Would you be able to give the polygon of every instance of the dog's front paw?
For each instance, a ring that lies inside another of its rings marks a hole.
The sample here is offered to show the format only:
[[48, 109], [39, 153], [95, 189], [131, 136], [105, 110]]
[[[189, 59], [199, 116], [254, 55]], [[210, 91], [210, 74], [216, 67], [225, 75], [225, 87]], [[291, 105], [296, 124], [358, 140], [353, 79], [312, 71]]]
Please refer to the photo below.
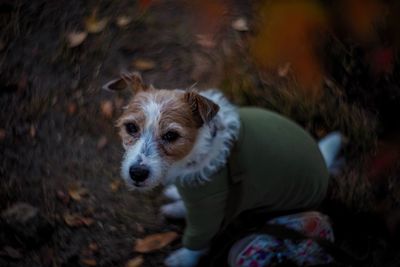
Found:
[[182, 200], [180, 200], [169, 204], [163, 205], [161, 208], [161, 213], [168, 218], [177, 219], [184, 219], [186, 215], [186, 209]]
[[181, 200], [181, 197], [176, 186], [174, 185], [170, 185], [166, 187], [163, 192], [163, 195], [170, 200], [174, 201]]
[[182, 248], [175, 251], [167, 257], [167, 258], [164, 262], [165, 265], [169, 267], [193, 267], [197, 265], [201, 257], [205, 254], [207, 250], [191, 250], [186, 248]]

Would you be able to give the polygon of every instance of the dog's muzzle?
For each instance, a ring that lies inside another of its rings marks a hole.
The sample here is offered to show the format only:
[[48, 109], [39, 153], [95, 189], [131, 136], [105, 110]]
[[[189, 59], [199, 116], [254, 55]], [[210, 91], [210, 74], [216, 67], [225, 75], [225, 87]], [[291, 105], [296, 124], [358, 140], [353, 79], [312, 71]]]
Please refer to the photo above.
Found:
[[140, 186], [142, 182], [143, 182], [149, 177], [150, 171], [146, 166], [138, 165], [132, 165], [129, 169], [129, 173], [130, 177], [134, 183], [135, 185]]

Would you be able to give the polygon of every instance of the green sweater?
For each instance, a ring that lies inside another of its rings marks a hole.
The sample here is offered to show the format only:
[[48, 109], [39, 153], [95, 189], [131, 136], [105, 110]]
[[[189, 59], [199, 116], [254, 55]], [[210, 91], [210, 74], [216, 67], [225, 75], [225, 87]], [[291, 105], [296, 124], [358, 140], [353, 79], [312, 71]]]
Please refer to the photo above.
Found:
[[[184, 185], [177, 181], [176, 185], [187, 210], [187, 224], [183, 238], [184, 247], [195, 250], [206, 248], [223, 223], [228, 223], [243, 211], [255, 208], [263, 207], [275, 211], [313, 208], [321, 202], [325, 195], [329, 177], [326, 165], [316, 143], [311, 136], [295, 123], [273, 112], [258, 108], [240, 108], [239, 112], [241, 123], [241, 128], [238, 141], [232, 151], [227, 165], [211, 177], [209, 182], [194, 186]], [[227, 210], [228, 193], [234, 183], [240, 183], [240, 193], [236, 197], [234, 210]]]

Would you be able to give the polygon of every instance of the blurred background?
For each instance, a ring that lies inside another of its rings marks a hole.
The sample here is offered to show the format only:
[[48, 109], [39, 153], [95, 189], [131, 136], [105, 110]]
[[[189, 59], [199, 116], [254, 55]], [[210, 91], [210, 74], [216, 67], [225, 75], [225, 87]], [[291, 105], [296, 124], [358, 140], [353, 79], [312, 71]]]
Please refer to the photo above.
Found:
[[160, 266], [167, 253], [180, 246], [178, 241], [143, 256], [133, 249], [135, 240], [150, 234], [169, 231], [182, 233], [182, 224], [167, 223], [159, 214], [158, 209], [163, 200], [158, 189], [148, 194], [128, 193], [118, 176], [122, 150], [114, 124], [129, 96], [129, 92], [110, 93], [100, 89], [103, 84], [116, 77], [124, 70], [139, 71], [146, 82], [158, 88], [221, 88], [235, 104], [263, 106], [288, 116], [303, 126], [318, 140], [333, 130], [341, 131], [347, 140], [342, 152], [344, 165], [332, 179], [324, 212], [331, 216], [338, 245], [353, 255], [365, 260], [361, 266], [400, 266], [398, 239], [400, 216], [399, 149], [400, 113], [399, 66], [400, 30], [399, 26], [400, 2], [395, 0], [217, 0], [211, 1], [191, 0], [114, 0], [94, 1], [62, 0], [56, 1], [0, 0], [0, 266]]

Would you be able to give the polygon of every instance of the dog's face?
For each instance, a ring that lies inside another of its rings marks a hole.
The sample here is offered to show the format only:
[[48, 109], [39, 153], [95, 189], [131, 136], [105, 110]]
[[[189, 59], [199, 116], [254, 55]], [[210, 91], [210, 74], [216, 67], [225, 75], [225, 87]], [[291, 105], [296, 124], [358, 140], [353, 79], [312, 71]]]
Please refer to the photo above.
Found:
[[[180, 90], [157, 90], [146, 86], [140, 81], [134, 85], [134, 96], [126, 107], [117, 124], [125, 151], [121, 169], [122, 176], [130, 189], [140, 189], [144, 190], [152, 188], [162, 182], [170, 166], [184, 159], [191, 151], [196, 141], [198, 132], [202, 125], [212, 119], [218, 111], [218, 105], [194, 92], [187, 92]], [[128, 80], [126, 76], [124, 81], [132, 86], [132, 79], [141, 79], [135, 74], [131, 74]]]

